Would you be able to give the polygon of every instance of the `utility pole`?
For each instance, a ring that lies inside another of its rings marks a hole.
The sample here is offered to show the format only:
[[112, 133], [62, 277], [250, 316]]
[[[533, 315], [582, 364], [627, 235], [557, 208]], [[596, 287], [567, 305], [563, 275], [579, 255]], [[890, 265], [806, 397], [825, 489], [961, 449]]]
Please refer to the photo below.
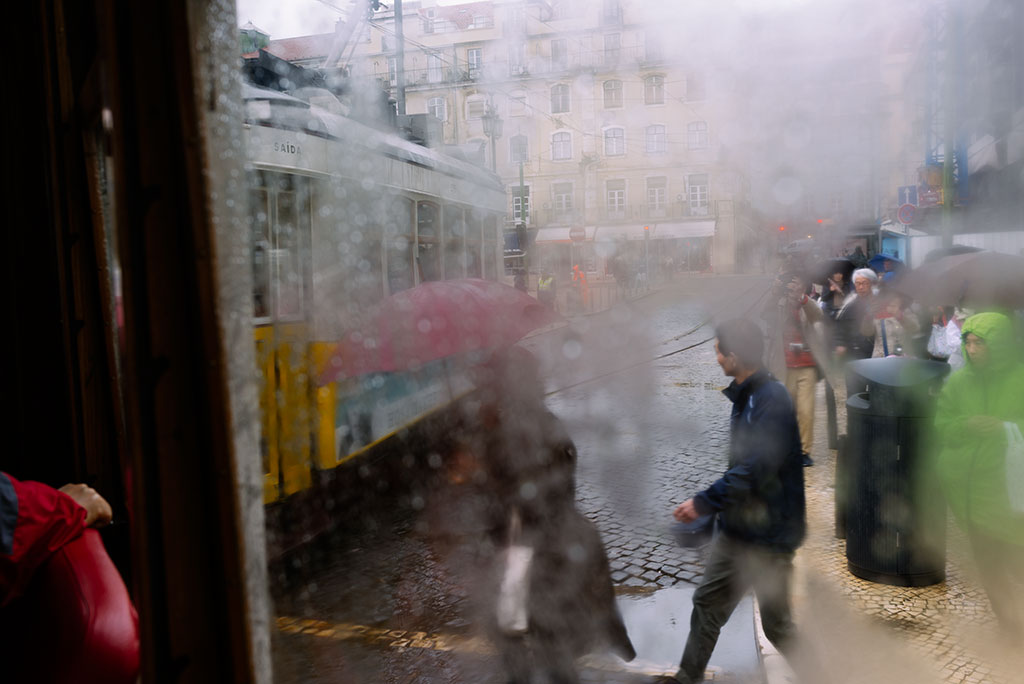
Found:
[[404, 40], [402, 0], [394, 0], [393, 7], [395, 18], [396, 50], [395, 56], [396, 64], [396, 89], [397, 111], [398, 116], [404, 116], [406, 113], [406, 99], [404, 69]]
[[[527, 215], [524, 210], [526, 206], [526, 195], [524, 179], [524, 161], [520, 157], [519, 166], [519, 188], [521, 216], [524, 226], [524, 233], [527, 237], [526, 241], [528, 244], [528, 229], [526, 223]], [[527, 279], [529, 277], [529, 260], [528, 256], [529, 252], [527, 244], [520, 245], [523, 252], [523, 267], [526, 272]]]

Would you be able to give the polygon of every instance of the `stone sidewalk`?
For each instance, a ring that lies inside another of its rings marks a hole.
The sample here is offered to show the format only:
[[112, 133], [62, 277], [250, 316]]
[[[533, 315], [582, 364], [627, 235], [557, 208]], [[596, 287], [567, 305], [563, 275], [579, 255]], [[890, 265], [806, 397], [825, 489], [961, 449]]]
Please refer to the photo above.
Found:
[[[819, 385], [816, 409], [815, 467], [806, 469], [809, 537], [797, 554], [793, 593], [795, 614], [799, 625], [825, 663], [833, 682], [953, 683], [1004, 684], [1024, 682], [1024, 644], [1011, 644], [999, 631], [986, 596], [975, 576], [976, 571], [964, 535], [950, 520], [948, 524], [947, 581], [927, 587], [909, 588], [872, 583], [855, 577], [847, 569], [844, 540], [834, 537], [834, 487], [835, 458], [827, 448], [823, 385]], [[770, 684], [790, 681], [790, 674], [769, 646], [764, 658]]]

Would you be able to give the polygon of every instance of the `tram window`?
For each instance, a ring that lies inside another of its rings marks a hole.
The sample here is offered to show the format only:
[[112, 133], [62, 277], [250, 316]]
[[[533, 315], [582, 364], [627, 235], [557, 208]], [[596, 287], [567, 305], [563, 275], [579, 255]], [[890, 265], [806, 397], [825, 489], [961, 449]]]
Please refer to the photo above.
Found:
[[300, 228], [308, 218], [308, 211], [303, 211], [303, 205], [308, 202], [308, 193], [291, 190], [294, 185], [287, 176], [281, 185], [290, 189], [278, 191], [276, 199], [275, 244], [272, 253], [272, 271], [276, 288], [276, 317], [281, 318], [292, 318], [303, 315], [304, 281], [301, 234]]
[[444, 208], [444, 248], [445, 252], [444, 267], [446, 279], [462, 278], [465, 274], [465, 232], [466, 228], [463, 209], [447, 204]]
[[484, 240], [483, 259], [483, 277], [492, 280], [497, 280], [498, 238], [495, 217], [492, 215], [486, 215], [483, 221]]
[[410, 288], [414, 285], [412, 265], [413, 239], [413, 221], [414, 205], [411, 200], [398, 199], [391, 206], [391, 215], [386, 223], [387, 240], [386, 249], [387, 280], [389, 293], [393, 293]]
[[439, 242], [440, 219], [438, 206], [424, 201], [417, 204], [417, 266], [420, 281], [440, 280], [442, 276], [441, 267], [441, 252]]
[[249, 215], [252, 251], [253, 281], [254, 314], [258, 319], [270, 316], [270, 231], [268, 193], [264, 188], [250, 190], [250, 210]]
[[484, 223], [484, 217], [480, 212], [470, 211], [466, 232], [466, 277], [475, 278], [483, 277], [481, 261], [481, 244], [482, 230]]

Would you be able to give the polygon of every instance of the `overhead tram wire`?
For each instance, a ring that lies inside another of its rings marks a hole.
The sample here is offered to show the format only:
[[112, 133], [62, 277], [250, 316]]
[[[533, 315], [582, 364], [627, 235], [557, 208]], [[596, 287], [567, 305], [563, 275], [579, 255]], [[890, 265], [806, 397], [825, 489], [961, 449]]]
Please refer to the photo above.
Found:
[[[603, 379], [688, 351], [701, 346], [715, 339], [717, 336], [712, 336], [690, 345], [640, 361], [595, 376], [546, 392], [544, 396], [548, 397]], [[744, 317], [756, 308], [769, 293], [769, 290], [765, 290], [744, 313]], [[689, 331], [678, 336], [672, 340], [691, 334], [710, 321], [710, 318]]]

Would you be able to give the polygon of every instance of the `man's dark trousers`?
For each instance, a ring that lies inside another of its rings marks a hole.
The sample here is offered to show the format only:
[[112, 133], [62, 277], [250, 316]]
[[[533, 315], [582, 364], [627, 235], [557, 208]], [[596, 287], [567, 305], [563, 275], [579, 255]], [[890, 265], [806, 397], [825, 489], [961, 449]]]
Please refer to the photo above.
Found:
[[721, 534], [716, 538], [701, 582], [694, 594], [690, 632], [676, 678], [684, 684], [703, 682], [705, 670], [722, 628], [749, 587], [753, 588], [759, 604], [762, 626], [766, 635], [783, 654], [788, 656], [795, 634], [789, 603], [789, 589], [792, 572], [793, 553], [738, 541]]

